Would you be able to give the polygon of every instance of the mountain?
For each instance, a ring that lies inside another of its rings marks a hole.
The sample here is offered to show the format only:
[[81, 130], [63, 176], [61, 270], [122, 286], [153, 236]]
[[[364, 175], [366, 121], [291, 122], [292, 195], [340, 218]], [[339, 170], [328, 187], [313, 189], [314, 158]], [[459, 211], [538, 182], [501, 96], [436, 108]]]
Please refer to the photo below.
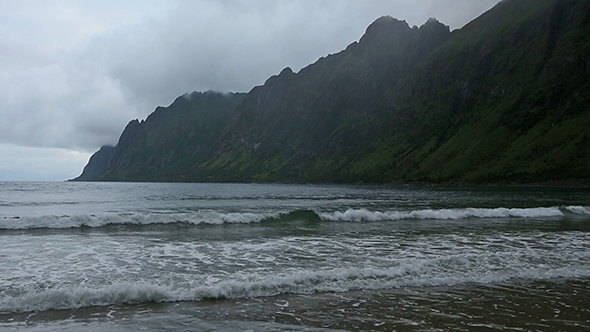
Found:
[[84, 168], [82, 174], [74, 180], [81, 181], [91, 181], [99, 177], [106, 171], [109, 166], [111, 160], [115, 150], [115, 147], [111, 146], [102, 146], [97, 152], [92, 155], [88, 163]]
[[245, 94], [194, 93], [177, 98], [168, 108], [158, 108], [144, 121], [131, 121], [123, 132], [117, 146], [98, 150], [77, 180], [140, 181], [388, 182], [411, 182], [526, 183], [556, 181], [590, 182], [590, 80], [590, 2], [581, 0], [505, 0], [461, 29], [451, 32], [447, 26], [432, 18], [419, 28], [390, 17], [382, 17], [370, 25], [361, 39], [340, 52], [321, 59], [296, 73], [288, 68]]
[[[134, 120], [128, 123], [115, 147], [109, 152], [110, 156], [108, 164], [100, 175], [93, 177], [85, 170], [77, 180], [85, 180], [108, 179], [114, 181], [168, 181], [172, 179], [176, 181], [189, 181], [194, 179], [190, 177], [190, 168], [192, 164], [205, 161], [215, 156], [216, 152], [215, 145], [210, 143], [219, 141], [222, 131], [231, 119], [235, 109], [245, 98], [245, 94], [241, 93], [224, 94], [215, 92], [194, 92], [178, 97], [169, 107], [159, 107], [143, 121]], [[93, 159], [98, 155], [103, 155], [104, 147], [92, 156], [86, 168], [94, 164]], [[95, 169], [101, 168], [97, 165]]]
[[[499, 3], [496, 7], [454, 34], [451, 39], [413, 70], [405, 80], [390, 90], [387, 98], [406, 128], [404, 137], [394, 146], [408, 146], [407, 153], [391, 154], [396, 166], [390, 169], [396, 174], [395, 179], [414, 179], [435, 182], [459, 181], [468, 182], [540, 182], [573, 179], [588, 181], [590, 164], [590, 87], [589, 83], [590, 55], [590, 2], [570, 0], [512, 0]], [[387, 153], [384, 149], [375, 153]]]

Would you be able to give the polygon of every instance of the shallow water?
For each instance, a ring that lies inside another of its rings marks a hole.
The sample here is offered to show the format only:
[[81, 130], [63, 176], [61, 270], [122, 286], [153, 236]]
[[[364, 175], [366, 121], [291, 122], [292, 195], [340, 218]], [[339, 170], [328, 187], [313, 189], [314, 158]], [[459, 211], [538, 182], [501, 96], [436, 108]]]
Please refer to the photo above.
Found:
[[399, 330], [404, 331], [496, 329], [555, 330], [588, 330], [590, 281], [590, 191], [584, 188], [395, 186], [91, 183], [33, 183], [9, 182], [0, 184], [0, 328], [7, 330], [184, 331], [202, 330], [235, 331]]
[[196, 331], [343, 331], [427, 331], [450, 330], [456, 331], [493, 330], [579, 331], [590, 330], [590, 280], [563, 280], [487, 284], [469, 284], [453, 286], [417, 287], [368, 291], [354, 291], [342, 293], [325, 293], [302, 295], [282, 295], [270, 297], [207, 301], [168, 303], [147, 303], [31, 313], [3, 316], [2, 327], [7, 330], [54, 331], [77, 331], [82, 329], [90, 331]]

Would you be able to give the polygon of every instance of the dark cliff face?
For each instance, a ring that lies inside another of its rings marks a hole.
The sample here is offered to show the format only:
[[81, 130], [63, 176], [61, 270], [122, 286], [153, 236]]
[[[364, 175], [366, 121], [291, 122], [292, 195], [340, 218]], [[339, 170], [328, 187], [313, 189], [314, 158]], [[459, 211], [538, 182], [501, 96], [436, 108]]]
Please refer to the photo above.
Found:
[[[236, 106], [242, 101], [244, 94], [225, 94], [213, 92], [195, 92], [177, 98], [169, 107], [159, 107], [143, 121], [133, 120], [125, 128], [113, 153], [106, 169], [100, 174], [94, 177], [83, 175], [76, 180], [150, 181], [163, 181], [170, 180], [181, 181], [186, 180], [193, 170], [193, 164], [207, 160], [215, 154], [214, 146], [210, 143], [217, 141], [224, 127], [228, 122]], [[93, 163], [92, 159], [89, 164]]]
[[[333, 169], [314, 170], [314, 164], [326, 158], [332, 159], [351, 152], [351, 147], [361, 152], [370, 148], [370, 140], [375, 139], [369, 127], [363, 126], [358, 133], [350, 133], [348, 128], [356, 123], [368, 123], [377, 119], [372, 107], [388, 88], [397, 82], [408, 70], [447, 40], [451, 34], [448, 27], [436, 21], [431, 21], [419, 28], [410, 28], [407, 23], [390, 17], [382, 17], [372, 24], [358, 43], [351, 44], [346, 50], [321, 59], [297, 73], [285, 68], [278, 76], [271, 77], [263, 86], [254, 88], [236, 110], [236, 118], [226, 129], [220, 153], [222, 157], [209, 164], [211, 171], [219, 173], [220, 168], [227, 172], [226, 181], [237, 179], [244, 181], [302, 181], [337, 181], [338, 172]], [[357, 134], [365, 135], [358, 139]]]
[[419, 182], [531, 182], [590, 178], [590, 135], [586, 129], [590, 123], [590, 2], [581, 0], [506, 0], [461, 29], [451, 32], [448, 27], [433, 19], [420, 27], [409, 27], [407, 23], [390, 17], [382, 17], [369, 26], [361, 39], [340, 52], [323, 58], [296, 73], [287, 68], [247, 94], [229, 95], [195, 93], [178, 99], [167, 108], [159, 108], [143, 122], [133, 121], [126, 128], [106, 167], [88, 167], [104, 171], [99, 175], [80, 177], [84, 180], [182, 181]]
[[[325, 155], [330, 148], [331, 133], [352, 114], [363, 111], [406, 71], [450, 37], [449, 28], [438, 22], [431, 21], [421, 28], [410, 28], [405, 22], [384, 16], [372, 24], [358, 43], [353, 43], [344, 51], [321, 59], [297, 73], [286, 67], [279, 75], [269, 78], [263, 86], [255, 87], [246, 95], [242, 95], [225, 104], [208, 103], [197, 113], [186, 113], [177, 109], [192, 109], [182, 97], [166, 108], [159, 108], [140, 124], [136, 119], [129, 123], [122, 135], [109, 167], [97, 180], [211, 181], [296, 180], [300, 172], [315, 155], [309, 149], [320, 149]], [[264, 174], [270, 178], [263, 179]]]
[[109, 165], [115, 150], [115, 147], [111, 146], [103, 146], [95, 153], [91, 157], [87, 165], [85, 166], [81, 175], [71, 181], [91, 181], [96, 179], [105, 172]]

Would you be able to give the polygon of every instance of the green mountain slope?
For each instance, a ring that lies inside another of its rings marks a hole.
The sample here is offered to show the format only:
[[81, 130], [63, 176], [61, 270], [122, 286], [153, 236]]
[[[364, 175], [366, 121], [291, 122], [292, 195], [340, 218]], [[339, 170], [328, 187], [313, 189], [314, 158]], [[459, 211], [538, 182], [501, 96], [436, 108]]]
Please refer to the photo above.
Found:
[[455, 34], [447, 43], [419, 65], [403, 83], [391, 89], [388, 97], [390, 106], [396, 108], [406, 129], [405, 144], [411, 145], [410, 153], [396, 156], [392, 171], [398, 180], [489, 182], [532, 182], [588, 178], [590, 163], [589, 137], [590, 113], [589, 59], [590, 43], [590, 1], [565, 1], [512, 0], [504, 2]]
[[143, 121], [133, 120], [127, 125], [120, 138], [117, 146], [108, 151], [108, 164], [104, 166], [105, 157], [100, 158], [101, 164], [92, 169], [98, 169], [102, 167], [103, 171], [97, 175], [88, 173], [86, 169], [94, 165], [93, 160], [97, 155], [104, 156], [103, 148], [93, 156], [81, 176], [73, 180], [87, 181], [106, 179], [113, 181], [168, 181], [172, 179], [179, 181], [189, 180], [184, 178], [184, 174], [188, 174], [187, 170], [193, 162], [202, 162], [213, 156], [216, 151], [210, 143], [218, 140], [222, 129], [226, 126], [236, 107], [243, 99], [246, 94], [224, 94], [213, 92], [194, 92], [177, 98], [169, 107], [159, 107]]
[[246, 94], [224, 95], [213, 93], [195, 93], [178, 99], [167, 108], [159, 108], [143, 122], [130, 121], [114, 151], [97, 153], [78, 180], [157, 181], [286, 181], [309, 182], [465, 182], [488, 183], [507, 182], [586, 181], [590, 180], [590, 85], [590, 2], [579, 0], [506, 0], [461, 29], [452, 32], [434, 19], [417, 29], [390, 17], [383, 17], [371, 24], [362, 38], [342, 52], [323, 58], [295, 74], [288, 68]]
[[[226, 129], [219, 156], [198, 167], [212, 176], [210, 180], [235, 181], [320, 181], [324, 182], [343, 181], [341, 173], [354, 158], [371, 150], [371, 141], [379, 138], [371, 133], [371, 128], [378, 119], [371, 106], [377, 100], [411, 68], [450, 37], [449, 28], [433, 20], [419, 28], [410, 28], [407, 23], [388, 17], [383, 17], [373, 23], [358, 43], [351, 44], [346, 50], [319, 60], [296, 74], [287, 68], [278, 75], [269, 79], [263, 86], [254, 88], [236, 110], [236, 116]], [[359, 132], [349, 133], [343, 129], [357, 127], [366, 134], [362, 139], [358, 139]]]

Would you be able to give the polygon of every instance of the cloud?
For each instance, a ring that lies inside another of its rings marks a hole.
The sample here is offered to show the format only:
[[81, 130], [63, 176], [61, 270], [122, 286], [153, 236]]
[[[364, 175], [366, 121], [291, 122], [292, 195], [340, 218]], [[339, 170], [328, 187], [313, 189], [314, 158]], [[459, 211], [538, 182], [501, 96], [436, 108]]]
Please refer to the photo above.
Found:
[[[178, 5], [170, 10], [165, 18], [153, 19], [141, 25], [124, 27], [95, 38], [84, 56], [91, 59], [100, 58], [109, 76], [120, 82], [126, 97], [143, 110], [166, 104], [182, 93], [194, 91], [216, 90], [224, 92], [235, 91], [248, 91], [288, 65], [296, 71], [323, 56], [342, 50], [349, 44], [361, 37], [366, 27], [375, 19], [383, 15], [392, 15], [407, 20], [412, 25], [421, 25], [429, 18], [438, 14], [452, 19], [453, 24], [462, 25], [482, 11], [492, 6], [498, 0], [462, 1], [450, 1], [433, 0], [418, 4], [414, 1], [404, 0], [374, 0], [370, 1], [336, 0], [313, 1], [309, 0], [256, 0], [202, 1], [178, 1]], [[457, 2], [469, 9], [469, 16], [459, 16]]]
[[8, 144], [0, 144], [0, 181], [25, 181], [29, 180], [44, 181], [61, 181], [78, 176], [90, 157], [90, 153], [84, 153], [72, 150], [52, 148], [34, 148], [24, 147]]
[[124, 1], [36, 0], [0, 1], [0, 86], [0, 143], [13, 146], [54, 148], [91, 153], [104, 144], [115, 144], [126, 123], [134, 118], [144, 118], [158, 106], [170, 104], [176, 97], [192, 91], [247, 91], [288, 66], [296, 71], [325, 55], [339, 51], [360, 38], [369, 24], [380, 16], [389, 15], [406, 20], [411, 25], [421, 25], [431, 16], [457, 29], [495, 4], [498, 0], [321, 0], [132, 0]]
[[91, 150], [105, 142], [113, 142], [113, 137], [120, 133], [120, 129], [115, 129], [114, 125], [122, 126], [133, 116], [137, 116], [137, 110], [122, 95], [119, 83], [106, 75], [101, 67], [95, 63], [78, 62], [73, 65], [59, 61], [47, 65], [31, 67], [13, 74], [8, 77], [0, 77], [0, 85], [5, 88], [0, 90], [0, 115], [4, 119], [0, 124], [0, 141], [27, 146], [67, 148], [85, 150]]

